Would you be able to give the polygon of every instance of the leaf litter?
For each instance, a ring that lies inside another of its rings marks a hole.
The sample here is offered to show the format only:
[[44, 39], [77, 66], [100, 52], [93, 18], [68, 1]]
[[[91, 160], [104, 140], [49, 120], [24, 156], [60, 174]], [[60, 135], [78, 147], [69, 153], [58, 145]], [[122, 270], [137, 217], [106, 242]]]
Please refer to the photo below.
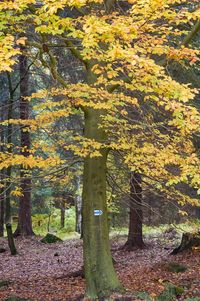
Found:
[[[15, 295], [24, 298], [29, 301], [78, 301], [83, 299], [85, 288], [85, 280], [80, 276], [76, 277], [72, 277], [73, 273], [79, 271], [83, 265], [82, 241], [79, 239], [72, 239], [52, 244], [44, 244], [40, 242], [40, 237], [33, 237], [31, 238], [17, 238], [16, 243], [18, 254], [15, 256], [11, 256], [7, 246], [7, 242], [5, 238], [0, 238], [0, 246], [6, 248], [6, 252], [0, 254], [0, 280], [9, 280], [8, 284], [0, 288], [0, 300], [4, 301], [7, 297]], [[181, 253], [177, 255], [170, 255], [170, 248], [166, 248], [161, 244], [159, 239], [151, 238], [147, 241], [145, 249], [128, 252], [120, 248], [125, 242], [125, 237], [111, 239], [111, 248], [113, 257], [115, 261], [115, 268], [120, 280], [123, 284], [126, 290], [125, 296], [121, 299], [119, 294], [113, 294], [113, 300], [124, 300], [126, 295], [128, 300], [140, 300], [132, 297], [134, 291], [148, 293], [153, 299], [163, 291], [167, 282], [184, 288], [184, 292], [177, 300], [183, 301], [188, 298], [200, 296], [200, 254], [199, 250], [195, 250]], [[186, 266], [187, 268], [183, 273], [173, 273], [166, 269], [166, 265], [171, 262], [175, 262]]]

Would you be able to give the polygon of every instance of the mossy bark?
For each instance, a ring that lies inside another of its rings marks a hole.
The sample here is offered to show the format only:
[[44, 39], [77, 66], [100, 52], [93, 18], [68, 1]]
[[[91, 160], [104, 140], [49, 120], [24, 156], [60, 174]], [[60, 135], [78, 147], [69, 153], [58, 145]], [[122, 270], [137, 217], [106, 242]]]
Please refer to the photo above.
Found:
[[[110, 295], [114, 291], [119, 291], [122, 287], [117, 278], [113, 265], [109, 244], [108, 221], [107, 216], [106, 193], [106, 172], [107, 150], [103, 149], [100, 157], [90, 158], [89, 156], [85, 158], [84, 165], [83, 190], [83, 233], [84, 255], [84, 264], [86, 283], [86, 295], [93, 300], [97, 298], [103, 298]], [[85, 113], [85, 137], [102, 143], [106, 141], [106, 136], [103, 130], [98, 127], [101, 122], [101, 115], [103, 112], [98, 110], [88, 109]], [[95, 216], [94, 214], [94, 210], [101, 210], [103, 215]]]
[[63, 208], [59, 209], [62, 211], [60, 211], [61, 213], [61, 229], [65, 227], [65, 209]]
[[196, 232], [198, 233], [183, 233], [182, 237], [181, 244], [170, 253], [173, 255], [179, 254], [178, 253], [183, 251], [190, 250], [194, 247], [200, 247], [200, 232]]
[[6, 226], [8, 240], [8, 244], [10, 249], [11, 255], [15, 255], [17, 254], [17, 250], [16, 249], [14, 240], [12, 230], [12, 225], [9, 223], [7, 223]]

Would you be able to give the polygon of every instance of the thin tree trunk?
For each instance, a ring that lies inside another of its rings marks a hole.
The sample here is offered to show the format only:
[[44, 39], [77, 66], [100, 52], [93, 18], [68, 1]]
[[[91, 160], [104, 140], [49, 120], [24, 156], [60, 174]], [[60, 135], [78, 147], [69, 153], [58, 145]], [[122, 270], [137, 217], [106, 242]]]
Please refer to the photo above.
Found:
[[[80, 235], [82, 231], [82, 197], [79, 195], [78, 195], [75, 201], [76, 215], [76, 224], [75, 231], [79, 233]], [[77, 189], [79, 194], [80, 192], [80, 178], [78, 178], [78, 182], [77, 185], [78, 183], [77, 187], [78, 185]]]
[[200, 218], [200, 208], [198, 206], [196, 209], [196, 216], [199, 220]]
[[[10, 198], [11, 192], [11, 178], [12, 168], [10, 165], [5, 171], [5, 180], [6, 184], [5, 185], [5, 223], [10, 223], [11, 221], [11, 202]], [[12, 85], [12, 81], [11, 76], [9, 72], [7, 72], [8, 85], [9, 91], [9, 100], [8, 105], [7, 120], [12, 119], [13, 115], [13, 109], [14, 95], [14, 91]], [[12, 146], [11, 148], [12, 140], [12, 136], [13, 128], [11, 123], [8, 124], [7, 135], [7, 142], [8, 148], [7, 152], [11, 154], [10, 155], [12, 154]]]
[[65, 209], [63, 208], [61, 208], [61, 228], [64, 228], [65, 226]]
[[[107, 151], [102, 149], [101, 157], [92, 158], [86, 157], [84, 161], [83, 188], [83, 234], [84, 264], [86, 283], [86, 295], [94, 301], [98, 298], [103, 298], [110, 295], [113, 291], [117, 291], [122, 288], [117, 278], [113, 265], [109, 244], [108, 222], [107, 215], [106, 192], [106, 173]], [[92, 109], [88, 109], [85, 113], [85, 136], [90, 139], [94, 139], [100, 142], [105, 142], [105, 134], [98, 126], [101, 120], [100, 115], [102, 112]], [[102, 215], [96, 216], [94, 214], [94, 210], [102, 210]]]
[[[19, 205], [18, 224], [14, 236], [25, 235], [35, 235], [32, 228], [31, 211], [31, 180], [30, 175], [27, 177], [28, 171], [21, 167], [20, 178], [21, 176], [21, 189], [23, 194], [20, 198]], [[27, 57], [24, 55], [20, 55], [19, 61], [20, 69], [20, 120], [28, 120], [29, 116], [29, 105], [28, 101], [24, 99], [28, 94], [28, 86]], [[22, 126], [21, 131], [21, 154], [27, 157], [29, 156], [30, 144], [30, 134], [28, 128]]]
[[48, 234], [50, 231], [51, 215], [51, 212], [48, 216], [47, 229]]
[[4, 235], [4, 188], [1, 188], [0, 191], [0, 237], [3, 237]]
[[8, 240], [8, 244], [11, 252], [11, 255], [15, 255], [17, 254], [17, 250], [16, 249], [14, 240], [12, 230], [12, 225], [9, 223], [7, 223], [6, 226]]
[[133, 173], [132, 171], [131, 175], [130, 184], [130, 211], [129, 228], [128, 239], [125, 245], [124, 246], [125, 249], [130, 251], [138, 248], [142, 248], [145, 247], [143, 240], [142, 229], [143, 218], [142, 205], [142, 193], [141, 180], [141, 176], [137, 173]]
[[[1, 186], [0, 191], [0, 237], [3, 237], [4, 235], [4, 206], [5, 190], [4, 183], [5, 185], [4, 178], [4, 174], [5, 170], [3, 169], [1, 170], [0, 181]], [[5, 144], [4, 137], [4, 130], [2, 125], [0, 128], [0, 138], [1, 142], [0, 151], [3, 152], [4, 150], [4, 142]], [[2, 109], [1, 115], [1, 119], [3, 122], [3, 111]]]

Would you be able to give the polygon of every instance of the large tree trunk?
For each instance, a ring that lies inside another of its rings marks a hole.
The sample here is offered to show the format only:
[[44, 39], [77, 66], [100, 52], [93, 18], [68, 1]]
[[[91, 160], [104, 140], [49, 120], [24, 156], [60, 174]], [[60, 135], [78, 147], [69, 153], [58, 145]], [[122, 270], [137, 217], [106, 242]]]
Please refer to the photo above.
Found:
[[141, 176], [137, 173], [133, 172], [131, 173], [130, 186], [130, 211], [129, 228], [128, 239], [124, 247], [126, 250], [131, 251], [138, 248], [142, 248], [145, 246], [143, 241], [142, 228], [143, 217], [142, 206], [142, 193], [141, 180]]
[[[31, 175], [27, 176], [29, 170], [25, 170], [22, 166], [20, 174], [21, 180], [21, 189], [23, 194], [20, 198], [19, 206], [18, 223], [17, 228], [13, 236], [26, 235], [35, 235], [32, 229], [31, 210], [31, 180], [30, 176]], [[20, 67], [20, 120], [27, 120], [29, 117], [29, 105], [28, 101], [24, 99], [28, 94], [28, 76], [27, 59], [25, 55], [20, 55], [19, 61]], [[21, 127], [21, 154], [27, 157], [29, 156], [30, 144], [30, 134], [27, 127]]]
[[[97, 298], [102, 298], [109, 295], [114, 291], [120, 290], [121, 286], [117, 278], [113, 265], [109, 244], [108, 221], [107, 215], [106, 192], [106, 172], [107, 150], [102, 150], [101, 153], [102, 156], [93, 158], [86, 157], [84, 163], [83, 186], [83, 238], [84, 260], [84, 264], [86, 283], [86, 295], [93, 300]], [[86, 138], [93, 139], [100, 142], [105, 142], [105, 133], [97, 127], [100, 122], [100, 115], [102, 112], [92, 109], [88, 109], [85, 113], [85, 134]], [[102, 210], [102, 215], [96, 216], [94, 214], [94, 210]]]

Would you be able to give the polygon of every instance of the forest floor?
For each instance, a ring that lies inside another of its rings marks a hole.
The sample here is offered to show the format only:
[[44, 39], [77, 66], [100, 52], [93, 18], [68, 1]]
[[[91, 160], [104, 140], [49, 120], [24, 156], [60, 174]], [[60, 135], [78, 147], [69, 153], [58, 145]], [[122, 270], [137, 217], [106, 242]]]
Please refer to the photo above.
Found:
[[[16, 239], [16, 244], [18, 252], [17, 256], [11, 256], [7, 246], [7, 242], [5, 238], [0, 238], [0, 246], [6, 248], [6, 252], [0, 254], [0, 284], [3, 279], [8, 281], [7, 285], [0, 287], [0, 300], [3, 301], [9, 296], [18, 296], [30, 301], [70, 301], [81, 300], [84, 293], [85, 285], [84, 279], [80, 276], [76, 277], [70, 275], [82, 267], [82, 241], [79, 239], [72, 239], [57, 243], [51, 244], [42, 244], [39, 237], [34, 237], [29, 239], [21, 238]], [[172, 249], [178, 242], [174, 240], [173, 233], [166, 233], [159, 237], [148, 237], [146, 240], [146, 249], [129, 252], [119, 249], [124, 243], [126, 239], [123, 235], [112, 238], [111, 243], [112, 254], [115, 261], [115, 268], [121, 281], [126, 289], [126, 296], [130, 296], [133, 291], [144, 292], [148, 293], [153, 300], [162, 292], [168, 282], [183, 288], [184, 292], [178, 297], [173, 299], [182, 301], [192, 297], [196, 297], [195, 301], [200, 299], [200, 251], [196, 250], [181, 253], [177, 255], [169, 255]], [[186, 271], [177, 273], [169, 271], [169, 265], [172, 262], [178, 263], [187, 267]], [[141, 300], [133, 297], [126, 299], [113, 299], [114, 300]], [[140, 293], [140, 294], [145, 301], [144, 293]]]

